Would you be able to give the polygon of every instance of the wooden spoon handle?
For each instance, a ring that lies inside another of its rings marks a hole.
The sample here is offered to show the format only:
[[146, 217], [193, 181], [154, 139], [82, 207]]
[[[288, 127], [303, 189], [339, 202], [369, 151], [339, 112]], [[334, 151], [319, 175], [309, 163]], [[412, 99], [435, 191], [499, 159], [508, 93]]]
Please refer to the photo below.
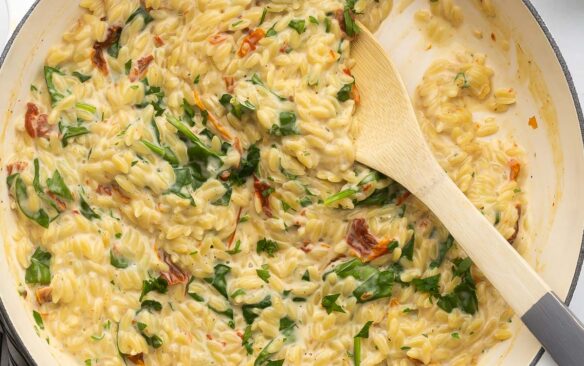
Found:
[[557, 363], [561, 366], [576, 366], [581, 365], [584, 361], [584, 326], [558, 297], [552, 292], [548, 292], [524, 314], [521, 318], [524, 323]]
[[494, 286], [559, 365], [582, 365], [584, 361], [584, 326], [558, 298], [549, 287], [508, 242], [474, 206], [441, 169], [439, 174], [435, 174], [428, 184], [419, 187], [417, 192], [413, 192], [419, 198], [435, 213], [457, 241]]

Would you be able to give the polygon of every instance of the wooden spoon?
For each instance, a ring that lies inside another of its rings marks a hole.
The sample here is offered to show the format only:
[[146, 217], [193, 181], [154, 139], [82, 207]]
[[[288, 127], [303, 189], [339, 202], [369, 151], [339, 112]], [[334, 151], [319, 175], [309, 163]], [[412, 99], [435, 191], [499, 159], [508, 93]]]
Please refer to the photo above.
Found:
[[354, 122], [358, 127], [356, 142], [356, 160], [396, 180], [424, 203], [440, 220], [515, 312], [552, 356], [559, 365], [584, 366], [584, 327], [539, 276], [466, 197], [451, 180], [433, 156], [422, 134], [411, 102], [399, 74], [379, 43], [363, 25], [359, 24], [361, 31], [352, 44], [352, 56], [356, 62], [352, 72], [358, 82], [361, 102], [354, 116]]

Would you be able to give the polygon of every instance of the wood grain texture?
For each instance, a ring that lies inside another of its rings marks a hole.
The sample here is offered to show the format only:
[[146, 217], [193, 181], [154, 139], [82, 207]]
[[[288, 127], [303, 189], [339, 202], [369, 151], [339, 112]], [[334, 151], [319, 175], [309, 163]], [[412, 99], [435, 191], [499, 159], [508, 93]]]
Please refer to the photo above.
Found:
[[353, 44], [352, 54], [356, 62], [352, 72], [356, 79], [361, 96], [361, 103], [355, 114], [355, 123], [358, 127], [356, 143], [357, 147], [356, 156], [358, 161], [387, 175], [400, 183], [425, 203], [447, 228], [469, 256], [520, 317], [551, 290], [528, 264], [474, 206], [450, 179], [433, 156], [420, 130], [410, 99], [397, 71], [373, 35], [361, 25], [362, 31]]

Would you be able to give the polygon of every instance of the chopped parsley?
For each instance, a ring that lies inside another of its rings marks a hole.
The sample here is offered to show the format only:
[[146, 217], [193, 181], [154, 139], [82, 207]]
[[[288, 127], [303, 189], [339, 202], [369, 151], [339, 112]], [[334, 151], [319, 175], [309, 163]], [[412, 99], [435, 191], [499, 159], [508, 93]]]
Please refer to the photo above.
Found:
[[267, 253], [269, 257], [274, 257], [274, 255], [279, 249], [278, 243], [274, 241], [266, 238], [260, 239], [257, 243], [256, 249], [258, 254], [265, 252]]

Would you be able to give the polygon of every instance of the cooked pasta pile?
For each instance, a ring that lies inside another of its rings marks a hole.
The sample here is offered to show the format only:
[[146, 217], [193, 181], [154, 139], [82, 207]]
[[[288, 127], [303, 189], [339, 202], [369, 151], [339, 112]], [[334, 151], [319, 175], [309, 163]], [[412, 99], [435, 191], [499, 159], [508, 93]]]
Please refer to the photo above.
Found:
[[[85, 365], [412, 365], [472, 365], [486, 348], [510, 337], [510, 310], [428, 209], [394, 181], [355, 162], [352, 114], [359, 105], [359, 81], [352, 78], [351, 40], [359, 35], [355, 16], [373, 29], [390, 13], [391, 1], [291, 0], [255, 1], [243, 0], [81, 0], [85, 12], [48, 54], [42, 75], [32, 87], [25, 114], [16, 121], [18, 148], [6, 169], [18, 231], [10, 248], [22, 269], [21, 295], [32, 306], [39, 333]], [[503, 112], [516, 101], [513, 89], [493, 89], [485, 55], [467, 52], [434, 63], [425, 74], [414, 96], [421, 126], [443, 168], [472, 201], [512, 244], [517, 236], [524, 199], [518, 183], [523, 151], [512, 141], [489, 137], [499, 130], [495, 119], [474, 120], [471, 105]], [[431, 39], [439, 39], [463, 22], [463, 12], [450, 0], [428, 2], [428, 10], [416, 15]]]

